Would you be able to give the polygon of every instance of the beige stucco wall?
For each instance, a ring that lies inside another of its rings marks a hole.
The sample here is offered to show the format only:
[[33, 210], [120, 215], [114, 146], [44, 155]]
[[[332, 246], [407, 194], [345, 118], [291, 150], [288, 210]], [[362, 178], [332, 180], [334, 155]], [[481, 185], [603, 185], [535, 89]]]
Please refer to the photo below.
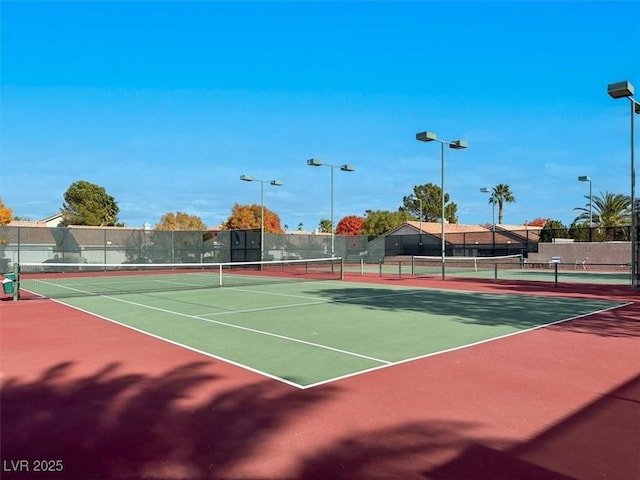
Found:
[[600, 242], [596, 243], [582, 242], [576, 242], [572, 243], [538, 243], [538, 253], [529, 253], [528, 258], [528, 262], [548, 262], [553, 256], [559, 256], [562, 263], [569, 263], [582, 262], [586, 257], [587, 263], [594, 264], [629, 264], [631, 260], [630, 242]]

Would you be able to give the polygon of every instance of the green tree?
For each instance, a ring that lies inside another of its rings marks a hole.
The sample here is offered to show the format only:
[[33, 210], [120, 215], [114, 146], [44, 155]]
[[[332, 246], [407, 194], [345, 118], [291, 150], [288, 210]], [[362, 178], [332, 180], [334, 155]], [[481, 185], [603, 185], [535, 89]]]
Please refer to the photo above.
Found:
[[77, 181], [70, 185], [64, 195], [64, 201], [61, 211], [63, 215], [63, 225], [112, 226], [116, 225], [119, 208], [114, 198], [107, 194], [106, 190], [102, 187], [86, 181]]
[[401, 225], [405, 222], [405, 213], [401, 211], [391, 212], [393, 211], [371, 210], [367, 210], [365, 218], [363, 222], [361, 231], [363, 235], [376, 236], [380, 235]]
[[553, 238], [570, 238], [570, 236], [566, 226], [560, 221], [556, 220], [548, 219], [540, 233], [540, 242], [551, 242]]
[[568, 232], [570, 237], [579, 242], [594, 241], [602, 241], [598, 236], [593, 234], [590, 230], [593, 230], [589, 227], [588, 222], [577, 223], [575, 222], [570, 225]]
[[491, 196], [489, 198], [489, 203], [493, 205], [498, 205], [498, 224], [503, 224], [503, 211], [505, 203], [512, 203], [516, 201], [514, 195], [511, 191], [509, 185], [505, 184], [498, 184], [497, 186], [493, 187]]
[[[600, 195], [593, 196], [591, 200], [591, 212], [593, 224], [602, 227], [616, 227], [624, 225], [629, 225], [631, 222], [631, 204], [629, 196], [621, 194], [615, 194], [608, 192], [602, 193], [601, 191]], [[582, 212], [574, 219], [574, 223], [588, 223], [590, 217], [589, 200], [589, 196], [586, 197], [588, 201], [585, 207], [578, 207], [573, 209]]]
[[[442, 216], [442, 191], [441, 187], [432, 183], [428, 183], [424, 185], [417, 185], [413, 187], [413, 194], [403, 197], [403, 204], [400, 209], [408, 212], [416, 218], [420, 219], [420, 213], [422, 213], [422, 219], [426, 222], [438, 222]], [[457, 210], [457, 204], [450, 201], [450, 196], [445, 192], [444, 198], [445, 204], [445, 213], [444, 218], [448, 223], [458, 223]]]
[[174, 213], [170, 212], [162, 216], [159, 222], [155, 227], [156, 230], [193, 230], [202, 231], [207, 230], [207, 227], [199, 216], [192, 215], [181, 212]]
[[320, 233], [331, 233], [332, 231], [332, 224], [330, 219], [321, 219], [319, 223], [319, 229]]

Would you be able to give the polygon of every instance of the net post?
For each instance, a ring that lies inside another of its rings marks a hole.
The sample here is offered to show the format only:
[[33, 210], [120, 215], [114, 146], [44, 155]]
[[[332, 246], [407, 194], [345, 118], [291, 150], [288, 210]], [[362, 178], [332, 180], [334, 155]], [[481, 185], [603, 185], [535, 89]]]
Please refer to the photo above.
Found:
[[344, 280], [344, 270], [345, 270], [344, 266], [345, 262], [344, 258], [341, 258], [340, 263], [340, 280]]
[[218, 265], [219, 269], [219, 277], [218, 286], [221, 287], [223, 286], [223, 265], [221, 264]]
[[554, 286], [557, 287], [558, 287], [558, 267], [559, 263], [554, 263]]
[[360, 261], [360, 275], [363, 276], [364, 276], [364, 259], [361, 258]]
[[415, 255], [412, 255], [411, 260], [411, 275], [414, 276], [415, 276]]
[[497, 282], [498, 278], [498, 262], [494, 263], [494, 281]]
[[383, 259], [380, 259], [379, 264], [379, 276], [382, 277], [383, 275], [382, 276], [382, 271]]
[[20, 266], [18, 263], [14, 263], [13, 268], [13, 272], [15, 276], [15, 280], [13, 282], [13, 301], [18, 301], [20, 297]]
[[398, 273], [400, 279], [402, 276], [402, 262], [400, 261], [398, 261]]

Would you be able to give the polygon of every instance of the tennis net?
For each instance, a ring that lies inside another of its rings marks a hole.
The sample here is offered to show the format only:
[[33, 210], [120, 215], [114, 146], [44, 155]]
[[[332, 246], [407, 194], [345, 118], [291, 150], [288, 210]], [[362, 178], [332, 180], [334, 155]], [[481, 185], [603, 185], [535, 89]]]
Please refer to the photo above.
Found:
[[[444, 257], [445, 268], [452, 273], [491, 271], [498, 269], [506, 269], [521, 268], [523, 264], [523, 257], [520, 253], [511, 255], [482, 257], [466, 257], [454, 256]], [[412, 256], [412, 275], [422, 275], [435, 274], [440, 272], [442, 267], [442, 257], [438, 256]]]
[[338, 280], [343, 278], [343, 263], [341, 258], [316, 259], [251, 262], [156, 264], [98, 264], [76, 263], [21, 263], [19, 267], [19, 284], [22, 291], [48, 298], [58, 298], [91, 295], [109, 295], [131, 293], [144, 293], [226, 287], [248, 286], [272, 283], [330, 280]]

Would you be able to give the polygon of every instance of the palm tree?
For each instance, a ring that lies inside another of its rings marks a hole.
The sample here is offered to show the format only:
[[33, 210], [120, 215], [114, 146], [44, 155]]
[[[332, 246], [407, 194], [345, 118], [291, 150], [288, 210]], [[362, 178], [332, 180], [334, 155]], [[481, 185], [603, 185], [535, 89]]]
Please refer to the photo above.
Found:
[[503, 211], [504, 203], [510, 203], [515, 202], [515, 197], [511, 191], [509, 185], [505, 184], [499, 184], [493, 188], [492, 193], [489, 199], [489, 203], [493, 205], [498, 204], [498, 224], [503, 224]]
[[[600, 196], [595, 196], [591, 199], [592, 205], [592, 216], [594, 224], [603, 227], [615, 227], [630, 224], [631, 216], [631, 204], [629, 196], [621, 194], [615, 194], [608, 192], [602, 193], [601, 191]], [[583, 212], [573, 221], [576, 223], [589, 222], [589, 202], [585, 207], [578, 207], [573, 209]], [[585, 197], [589, 200], [589, 196]]]

